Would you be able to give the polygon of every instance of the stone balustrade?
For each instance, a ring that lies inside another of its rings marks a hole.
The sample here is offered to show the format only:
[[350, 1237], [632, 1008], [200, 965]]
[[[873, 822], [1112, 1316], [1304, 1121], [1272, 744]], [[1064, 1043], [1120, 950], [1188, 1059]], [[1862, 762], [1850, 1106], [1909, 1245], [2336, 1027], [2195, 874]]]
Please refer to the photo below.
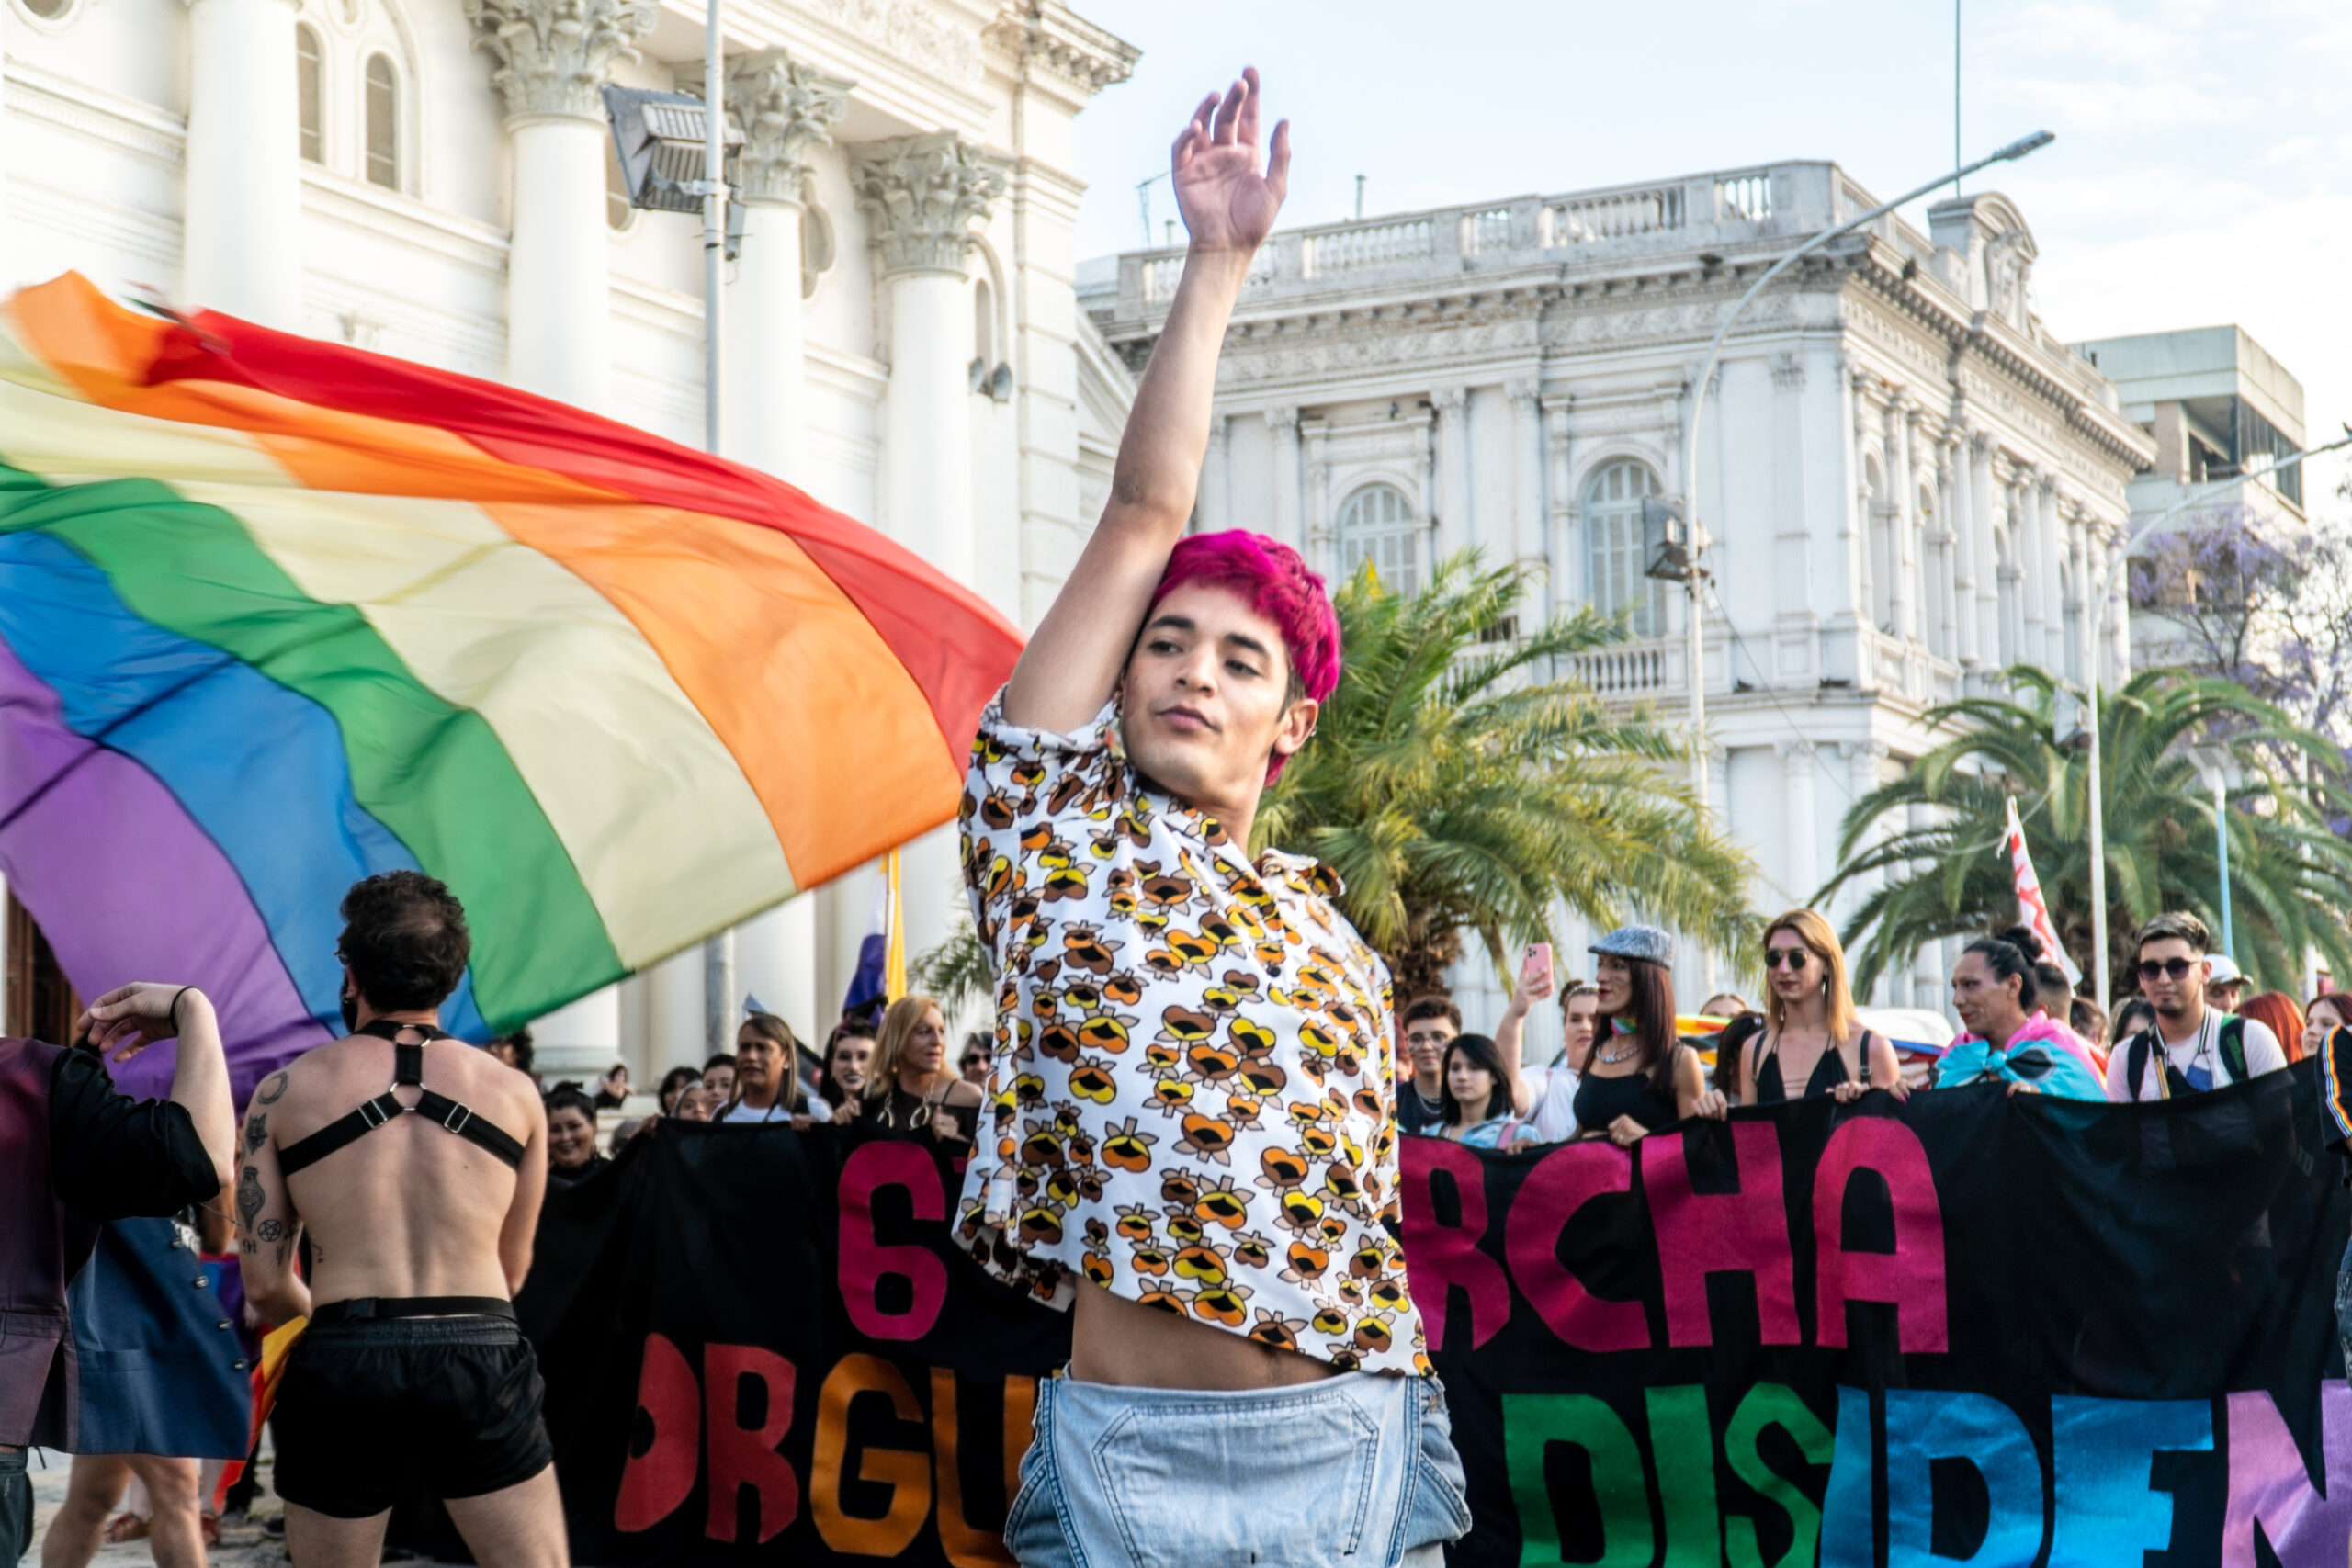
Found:
[[[1874, 205], [1876, 199], [1828, 163], [1791, 163], [1702, 174], [1671, 180], [1480, 203], [1282, 231], [1271, 237], [1253, 265], [1247, 298], [1272, 299], [1387, 282], [1407, 284], [1534, 266], [1607, 265], [1673, 251], [1707, 252], [1748, 242], [1797, 239]], [[1182, 246], [1126, 253], [1119, 260], [1116, 318], [1139, 321], [1165, 309], [1183, 271]], [[1873, 231], [1907, 255], [1932, 258], [1931, 243], [1891, 217], [1873, 224]]]

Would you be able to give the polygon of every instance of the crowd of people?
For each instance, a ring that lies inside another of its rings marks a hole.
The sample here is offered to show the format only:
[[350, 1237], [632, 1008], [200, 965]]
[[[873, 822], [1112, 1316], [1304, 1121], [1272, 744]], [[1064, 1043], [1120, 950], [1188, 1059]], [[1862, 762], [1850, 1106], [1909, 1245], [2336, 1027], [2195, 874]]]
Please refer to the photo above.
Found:
[[[1502, 1151], [1592, 1137], [1630, 1145], [1650, 1131], [1692, 1116], [1723, 1117], [1733, 1105], [1766, 1105], [1824, 1095], [1847, 1102], [1873, 1089], [1906, 1099], [1916, 1089], [2003, 1083], [2013, 1092], [2126, 1103], [2223, 1088], [2321, 1052], [2330, 1032], [2352, 1022], [2352, 996], [2324, 990], [2304, 1006], [2279, 991], [2246, 996], [2247, 981], [2195, 915], [2174, 910], [2147, 920], [2132, 936], [2137, 994], [2108, 1014], [2075, 989], [2030, 930], [2018, 926], [1966, 943], [1953, 969], [1950, 996], [1962, 1032], [1941, 1049], [1910, 1042], [1913, 1055], [1933, 1062], [1907, 1075], [1894, 1041], [1861, 1024], [1842, 945], [1826, 918], [1798, 908], [1767, 926], [1760, 955], [1767, 988], [1761, 1010], [1731, 992], [1712, 996], [1702, 1010], [1705, 1032], [1685, 1033], [1674, 1009], [1671, 936], [1651, 926], [1623, 927], [1594, 945], [1595, 979], [1555, 981], [1548, 945], [1532, 946], [1495, 1035], [1463, 1032], [1461, 1010], [1443, 995], [1414, 998], [1399, 1013], [1398, 1128]], [[1529, 1052], [1522, 1037], [1533, 1005], [1559, 995], [1563, 1038], [1550, 1053]]]

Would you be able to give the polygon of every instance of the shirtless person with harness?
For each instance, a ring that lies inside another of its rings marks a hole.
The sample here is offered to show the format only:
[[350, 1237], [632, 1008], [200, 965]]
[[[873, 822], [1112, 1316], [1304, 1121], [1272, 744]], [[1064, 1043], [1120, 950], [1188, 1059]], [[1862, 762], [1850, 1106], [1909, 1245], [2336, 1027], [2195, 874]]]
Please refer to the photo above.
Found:
[[[287, 1505], [287, 1544], [299, 1568], [376, 1563], [392, 1504], [420, 1480], [441, 1498], [483, 1568], [560, 1568], [569, 1555], [535, 1359], [517, 1330], [510, 1298], [525, 1279], [547, 1175], [546, 1118], [530, 1079], [438, 1030], [437, 1009], [461, 979], [471, 947], [460, 904], [439, 881], [401, 870], [356, 883], [342, 903], [346, 1038], [311, 1051], [256, 1088], [243, 1134], [234, 1201], [247, 1294], [271, 1321], [311, 1320], [288, 1361], [277, 1404], [277, 1490]], [[308, 1233], [309, 1281], [295, 1272], [297, 1246]]]

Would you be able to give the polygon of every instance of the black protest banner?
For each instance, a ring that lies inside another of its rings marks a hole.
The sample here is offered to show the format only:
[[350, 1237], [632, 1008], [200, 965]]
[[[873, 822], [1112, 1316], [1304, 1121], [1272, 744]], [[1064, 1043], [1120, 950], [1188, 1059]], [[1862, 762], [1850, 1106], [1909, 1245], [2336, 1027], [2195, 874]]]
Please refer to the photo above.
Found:
[[2233, 1089], [2165, 1104], [2115, 1108], [1979, 1089], [1774, 1107], [1644, 1140], [1633, 1152], [1586, 1143], [1498, 1158], [1418, 1138], [1406, 1145], [1405, 1243], [1410, 1280], [1448, 1388], [1477, 1526], [1453, 1563], [1583, 1562], [1923, 1568], [1933, 1559], [1991, 1564], [2206, 1564], [2256, 1565], [2256, 1532], [2287, 1568], [2341, 1562], [2352, 1535], [2352, 1413], [2335, 1346], [2332, 1297], [2348, 1216], [2336, 1159], [2323, 1149], [2310, 1065]]
[[[1652, 1136], [1633, 1151], [1584, 1143], [1502, 1156], [1430, 1139], [1405, 1140], [1405, 1243], [1412, 1284], [1445, 1380], [1477, 1526], [1451, 1562], [1924, 1568], [1931, 1557], [1979, 1563], [2339, 1564], [2352, 1533], [2352, 1410], [2333, 1335], [2334, 1277], [2351, 1216], [2306, 1066], [2170, 1105], [2113, 1108], [1979, 1089], [1775, 1107]], [[568, 1263], [535, 1279], [520, 1307], [544, 1359], [576, 1561], [1007, 1562], [997, 1537], [1035, 1383], [1067, 1355], [1067, 1320], [996, 1286], [948, 1238], [957, 1174], [931, 1145], [856, 1133], [668, 1125], [597, 1179], [551, 1198], [541, 1242], [560, 1235]]]
[[[999, 1534], [1029, 1427], [1036, 1381], [1068, 1359], [1069, 1319], [998, 1285], [951, 1244], [947, 1228], [960, 1174], [933, 1144], [825, 1126], [808, 1131], [667, 1122], [592, 1181], [549, 1197], [533, 1281], [517, 1308], [541, 1356], [574, 1560], [585, 1563], [755, 1561], [821, 1563], [888, 1560], [967, 1568], [1012, 1562]], [[537, 1279], [550, 1231], [564, 1238], [569, 1262], [543, 1289]]]

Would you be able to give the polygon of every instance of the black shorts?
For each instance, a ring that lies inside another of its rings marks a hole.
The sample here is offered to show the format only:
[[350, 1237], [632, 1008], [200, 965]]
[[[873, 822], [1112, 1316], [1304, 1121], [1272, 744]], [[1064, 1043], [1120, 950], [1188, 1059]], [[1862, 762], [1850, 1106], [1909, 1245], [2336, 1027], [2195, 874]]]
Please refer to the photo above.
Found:
[[512, 1321], [486, 1316], [368, 1320], [310, 1327], [290, 1352], [272, 1418], [277, 1448], [274, 1487], [282, 1499], [333, 1517], [356, 1519], [382, 1514], [421, 1484], [445, 1501], [483, 1495], [526, 1481], [552, 1463], [553, 1449], [542, 1417], [544, 1389], [531, 1348]]

